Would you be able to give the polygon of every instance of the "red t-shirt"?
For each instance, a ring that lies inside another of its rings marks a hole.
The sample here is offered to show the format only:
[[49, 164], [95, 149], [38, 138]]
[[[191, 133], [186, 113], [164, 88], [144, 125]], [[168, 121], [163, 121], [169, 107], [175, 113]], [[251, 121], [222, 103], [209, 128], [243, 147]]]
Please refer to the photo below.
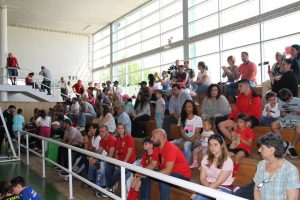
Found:
[[159, 159], [160, 149], [158, 147], [154, 147], [153, 150], [152, 154], [149, 155], [147, 152], [143, 154], [141, 162], [141, 166], [143, 167], [147, 167], [153, 159], [153, 161], [159, 161]]
[[136, 159], [136, 154], [135, 150], [134, 141], [132, 137], [133, 136], [127, 135], [126, 134], [124, 138], [119, 137], [116, 141], [116, 149], [118, 157], [118, 160], [124, 161], [125, 158], [127, 154], [128, 150], [128, 148], [132, 148], [132, 153], [130, 157], [127, 162], [132, 164]]
[[7, 59], [7, 63], [8, 67], [12, 67], [17, 68], [18, 64], [18, 62], [16, 58], [14, 57], [8, 57]]
[[[248, 127], [247, 127], [242, 130], [235, 130], [236, 133], [240, 135], [243, 140], [250, 140], [248, 139], [254, 140], [254, 135], [253, 130]], [[247, 150], [247, 151], [250, 155], [251, 151], [251, 146], [246, 145], [244, 142], [240, 141], [240, 144], [235, 148], [239, 149], [243, 149]]]
[[[251, 81], [252, 81], [256, 82], [256, 78], [257, 68], [255, 64], [256, 63], [254, 63], [250, 61], [249, 61], [246, 63], [241, 64], [238, 68], [238, 71], [241, 75], [241, 79], [247, 79]], [[253, 75], [248, 79], [249, 75], [250, 71], [254, 71]]]
[[256, 120], [260, 120], [262, 114], [261, 101], [261, 97], [259, 96], [253, 96], [252, 93], [252, 89], [249, 94], [247, 96], [244, 94], [240, 94], [237, 98], [236, 104], [236, 108], [229, 114], [228, 118], [233, 120], [236, 121], [236, 116], [241, 113], [245, 113], [249, 116], [247, 117], [254, 117], [258, 119]]
[[174, 162], [172, 173], [175, 173], [180, 174], [185, 177], [185, 178], [190, 179], [191, 175], [191, 170], [187, 161], [184, 155], [177, 146], [167, 141], [161, 150], [161, 163], [160, 168], [163, 169], [166, 167], [166, 163], [170, 162]]
[[101, 138], [99, 145], [100, 143], [100, 147], [101, 147], [108, 153], [109, 153], [109, 149], [113, 147], [116, 148], [116, 138], [114, 136], [110, 135], [109, 134], [106, 140], [102, 139]]
[[80, 93], [81, 89], [82, 87], [83, 89], [83, 85], [81, 84], [76, 83], [76, 85], [75, 83], [73, 87], [75, 88], [75, 92], [78, 93]]

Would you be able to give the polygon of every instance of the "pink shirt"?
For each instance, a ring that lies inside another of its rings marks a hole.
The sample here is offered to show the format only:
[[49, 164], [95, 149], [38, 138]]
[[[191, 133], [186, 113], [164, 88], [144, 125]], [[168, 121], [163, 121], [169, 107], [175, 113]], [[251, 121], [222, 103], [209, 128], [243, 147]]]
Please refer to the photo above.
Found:
[[207, 166], [206, 166], [208, 162], [207, 159], [207, 155], [202, 159], [201, 163], [201, 167], [205, 170], [207, 179], [208, 182], [212, 183], [216, 181], [219, 175], [222, 171], [222, 170], [231, 171], [231, 173], [229, 177], [227, 178], [225, 182], [220, 185], [232, 185], [234, 179], [232, 176], [233, 167], [233, 163], [230, 157], [228, 157], [226, 161], [223, 164], [222, 168], [220, 169], [216, 168], [216, 166], [215, 165], [211, 165], [210, 168]]

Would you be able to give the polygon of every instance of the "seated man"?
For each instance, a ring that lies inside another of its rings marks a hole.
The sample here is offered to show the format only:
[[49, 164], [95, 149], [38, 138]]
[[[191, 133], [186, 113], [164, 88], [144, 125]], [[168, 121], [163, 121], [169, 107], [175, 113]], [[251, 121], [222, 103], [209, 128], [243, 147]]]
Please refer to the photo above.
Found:
[[184, 65], [179, 65], [178, 72], [174, 77], [172, 80], [172, 82], [175, 82], [179, 84], [182, 89], [185, 89], [188, 93], [190, 88], [189, 80], [188, 82], [189, 78], [189, 77], [188, 73], [184, 71], [185, 69]]
[[287, 141], [284, 142], [285, 152], [285, 154], [289, 154], [292, 158], [296, 158], [299, 156], [298, 155], [294, 147], [296, 145], [300, 138], [300, 98], [294, 97], [293, 96], [293, 95], [289, 89], [284, 88], [279, 91], [278, 96], [279, 100], [278, 103], [278, 107], [280, 111], [280, 116], [279, 120], [276, 121], [271, 124], [272, 131], [277, 134], [280, 134], [280, 129], [293, 128], [295, 129], [295, 134], [291, 143], [291, 144]]
[[80, 110], [78, 114], [78, 127], [80, 131], [84, 130], [84, 128], [86, 124], [86, 119], [92, 119], [96, 117], [96, 113], [92, 105], [83, 99], [82, 98], [78, 100], [78, 101], [80, 105]]
[[33, 79], [34, 73], [32, 72], [30, 73], [29, 73], [27, 77], [25, 79], [25, 84], [27, 85], [31, 85], [33, 89], [34, 88], [38, 89], [38, 84], [33, 81]]
[[232, 139], [231, 137], [231, 133], [230, 133], [232, 129], [235, 125], [235, 120], [237, 115], [241, 113], [246, 113], [249, 117], [249, 121], [247, 122], [247, 126], [252, 128], [257, 125], [259, 124], [262, 113], [261, 104], [261, 96], [257, 95], [254, 91], [251, 90], [249, 81], [246, 79], [241, 79], [243, 80], [238, 81], [238, 88], [240, 93], [238, 97], [237, 96], [236, 108], [232, 110], [228, 117], [228, 119], [219, 123], [218, 127], [222, 134], [230, 140]]
[[[186, 180], [189, 180], [191, 177], [191, 170], [188, 163], [180, 149], [173, 144], [169, 142], [168, 141], [166, 132], [162, 129], [156, 129], [152, 131], [152, 136], [151, 140], [152, 140], [154, 145], [159, 147], [161, 152], [160, 168], [159, 172], [168, 175], [178, 178]], [[164, 182], [160, 182], [159, 184], [160, 192], [160, 200], [169, 200], [169, 194], [170, 186], [169, 184]]]

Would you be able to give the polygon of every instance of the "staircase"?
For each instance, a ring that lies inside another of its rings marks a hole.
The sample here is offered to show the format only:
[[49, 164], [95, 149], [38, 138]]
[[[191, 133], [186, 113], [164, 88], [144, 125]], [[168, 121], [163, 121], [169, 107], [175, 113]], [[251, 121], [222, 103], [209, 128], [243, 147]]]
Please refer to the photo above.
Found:
[[47, 95], [47, 92], [42, 92], [37, 89], [33, 89], [32, 86], [20, 85], [0, 85], [0, 91], [5, 91], [12, 94], [22, 94], [30, 98], [40, 102], [61, 102], [62, 100], [63, 99], [59, 96], [53, 94], [57, 94], [61, 92], [60, 91], [59, 89], [55, 89], [55, 91], [51, 91], [52, 93], [52, 95]]

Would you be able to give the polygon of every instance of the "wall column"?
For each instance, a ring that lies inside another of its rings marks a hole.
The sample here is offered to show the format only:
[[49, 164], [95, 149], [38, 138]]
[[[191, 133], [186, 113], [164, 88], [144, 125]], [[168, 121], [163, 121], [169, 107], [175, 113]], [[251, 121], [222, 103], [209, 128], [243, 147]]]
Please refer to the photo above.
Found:
[[[6, 62], [7, 58], [7, 16], [7, 6], [3, 3], [1, 3], [0, 6], [0, 76], [0, 84], [6, 84], [8, 83], [7, 76]], [[7, 92], [5, 91], [1, 91], [0, 94], [0, 101], [7, 101]]]

